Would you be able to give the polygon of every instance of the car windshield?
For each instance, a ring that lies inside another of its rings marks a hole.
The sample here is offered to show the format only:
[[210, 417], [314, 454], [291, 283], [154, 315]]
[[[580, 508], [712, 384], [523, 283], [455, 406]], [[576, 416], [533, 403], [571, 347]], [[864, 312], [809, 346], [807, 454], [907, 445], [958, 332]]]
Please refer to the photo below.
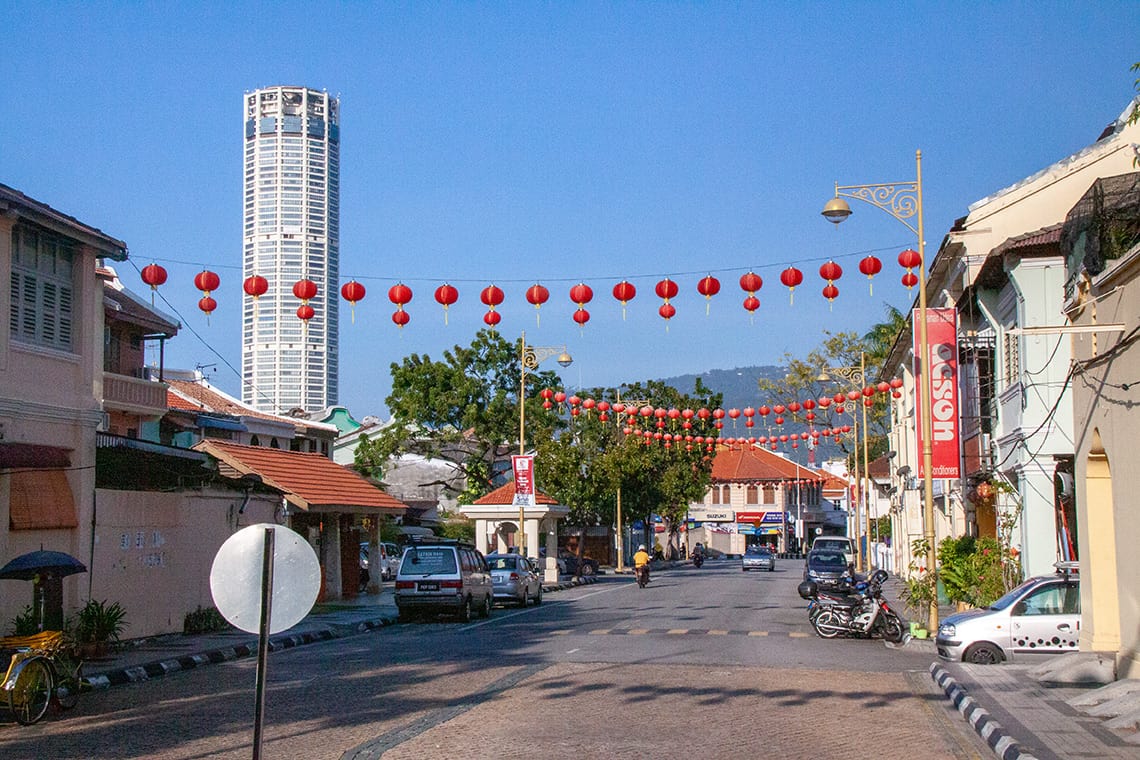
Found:
[[1040, 582], [1039, 579], [1030, 579], [1010, 591], [987, 607], [986, 609], [1002, 611], [1013, 604], [1031, 587]]
[[422, 548], [414, 548], [406, 552], [401, 566], [400, 573], [405, 574], [438, 574], [455, 573], [457, 569], [454, 550], [447, 548], [437, 548], [426, 547]]
[[751, 555], [767, 555], [771, 553], [767, 547], [751, 546], [746, 549], [746, 554]]
[[815, 548], [830, 551], [845, 551], [849, 549], [849, 545], [847, 541], [833, 540], [818, 540], [815, 544]]
[[830, 570], [841, 570], [845, 569], [847, 565], [847, 561], [845, 557], [842, 553], [828, 552], [812, 552], [809, 556], [808, 562], [810, 567], [814, 568]]
[[490, 556], [486, 558], [491, 570], [515, 570], [517, 566], [517, 557], [502, 557]]

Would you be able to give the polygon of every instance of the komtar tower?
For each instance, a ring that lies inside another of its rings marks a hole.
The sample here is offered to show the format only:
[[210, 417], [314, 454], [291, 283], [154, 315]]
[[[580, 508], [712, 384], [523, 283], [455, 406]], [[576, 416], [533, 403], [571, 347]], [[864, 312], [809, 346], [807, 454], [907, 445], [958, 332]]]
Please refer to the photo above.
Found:
[[[314, 413], [338, 402], [339, 188], [339, 101], [325, 92], [294, 86], [274, 86], [246, 93], [243, 195], [243, 281], [257, 274], [268, 282], [268, 290], [258, 298], [243, 297], [242, 346], [242, 401], [263, 412], [287, 414], [299, 408]], [[305, 278], [317, 286], [317, 295], [307, 302], [316, 313], [306, 322], [297, 316], [302, 302], [294, 293], [294, 285]]]

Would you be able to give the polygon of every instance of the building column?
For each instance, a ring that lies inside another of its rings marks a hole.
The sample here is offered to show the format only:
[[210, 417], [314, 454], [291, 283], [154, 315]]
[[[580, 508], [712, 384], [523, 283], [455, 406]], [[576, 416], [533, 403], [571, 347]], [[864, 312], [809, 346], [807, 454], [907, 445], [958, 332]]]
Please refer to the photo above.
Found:
[[559, 577], [557, 562], [557, 520], [551, 519], [545, 537], [546, 555], [544, 573], [544, 582], [549, 583], [558, 583]]
[[501, 522], [497, 524], [495, 533], [496, 541], [496, 553], [506, 553], [508, 550], [508, 543], [503, 528], [505, 524]]
[[531, 558], [535, 558], [539, 556], [540, 533], [541, 519], [527, 518], [525, 521], [525, 533], [526, 545], [524, 549], [524, 555]]
[[488, 544], [487, 535], [488, 521], [483, 518], [475, 518], [475, 538], [476, 548], [480, 553], [485, 555], [489, 552], [487, 550]]

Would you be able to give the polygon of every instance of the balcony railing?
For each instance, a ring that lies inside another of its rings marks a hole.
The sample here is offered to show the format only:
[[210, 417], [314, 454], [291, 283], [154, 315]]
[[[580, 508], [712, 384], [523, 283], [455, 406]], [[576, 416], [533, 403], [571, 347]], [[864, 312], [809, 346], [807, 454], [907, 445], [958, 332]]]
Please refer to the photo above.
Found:
[[113, 410], [142, 415], [162, 415], [168, 410], [166, 398], [167, 384], [123, 375], [104, 372], [103, 377], [103, 402], [105, 410]]

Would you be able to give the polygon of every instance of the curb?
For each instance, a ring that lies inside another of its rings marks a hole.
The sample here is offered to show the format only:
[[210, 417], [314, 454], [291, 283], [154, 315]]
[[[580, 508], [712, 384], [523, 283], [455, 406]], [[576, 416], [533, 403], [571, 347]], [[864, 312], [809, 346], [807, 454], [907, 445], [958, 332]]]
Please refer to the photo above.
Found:
[[[248, 641], [195, 654], [182, 656], [116, 669], [85, 677], [87, 688], [98, 690], [165, 677], [171, 674], [204, 666], [257, 656], [259, 639], [255, 636]], [[270, 638], [268, 649], [273, 652], [355, 635], [383, 628], [397, 623], [396, 616], [386, 616], [347, 624], [334, 624], [293, 634], [282, 634]], [[553, 592], [598, 582], [596, 576], [586, 576], [555, 584], [543, 584], [543, 592]]]
[[975, 701], [939, 663], [931, 663], [930, 672], [933, 680], [945, 693], [967, 722], [973, 726], [976, 732], [988, 745], [997, 757], [1003, 760], [1036, 760], [1035, 756], [1024, 750], [990, 714]]

